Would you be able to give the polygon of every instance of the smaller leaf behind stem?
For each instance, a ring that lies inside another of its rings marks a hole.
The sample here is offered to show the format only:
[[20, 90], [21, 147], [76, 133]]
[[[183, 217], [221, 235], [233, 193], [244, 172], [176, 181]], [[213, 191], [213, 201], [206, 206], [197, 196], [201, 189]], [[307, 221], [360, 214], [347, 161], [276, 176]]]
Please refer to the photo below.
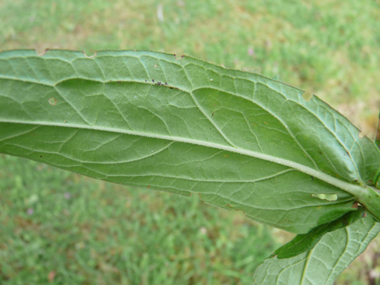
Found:
[[311, 250], [321, 239], [326, 233], [339, 229], [346, 227], [351, 224], [355, 222], [359, 219], [364, 215], [364, 208], [360, 207], [357, 211], [353, 211], [348, 213], [344, 215], [340, 218], [332, 222], [321, 225], [315, 228], [306, 234], [299, 234], [292, 240], [275, 251], [273, 256], [277, 256], [278, 259], [290, 258], [298, 255], [304, 252]]
[[292, 284], [302, 285], [311, 284], [317, 284], [332, 285], [336, 277], [359, 255], [366, 249], [369, 243], [379, 232], [380, 228], [380, 224], [375, 222], [369, 213], [368, 215], [345, 227], [326, 233], [316, 244], [311, 250], [290, 258], [278, 259], [277, 256], [266, 259], [256, 270], [254, 276], [254, 285], [269, 285]]

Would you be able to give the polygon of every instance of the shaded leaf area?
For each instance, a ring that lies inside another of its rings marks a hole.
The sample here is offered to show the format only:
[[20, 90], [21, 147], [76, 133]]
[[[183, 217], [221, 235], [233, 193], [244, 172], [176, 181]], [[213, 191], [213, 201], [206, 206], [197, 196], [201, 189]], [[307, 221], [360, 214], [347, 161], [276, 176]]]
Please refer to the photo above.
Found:
[[[199, 193], [205, 202], [224, 208], [242, 210], [248, 216], [258, 221], [296, 233], [306, 233], [316, 226], [330, 222], [351, 211], [355, 199], [349, 189], [363, 190], [359, 185], [363, 186], [374, 177], [380, 163], [380, 152], [369, 138], [359, 139], [359, 132], [349, 121], [316, 97], [306, 102], [303, 98], [301, 90], [256, 74], [226, 69], [186, 56], [179, 60], [173, 55], [152, 52], [112, 51], [99, 52], [95, 57], [88, 58], [79, 52], [61, 51], [49, 51], [42, 57], [36, 55], [35, 51], [0, 52], [0, 152], [25, 157], [78, 173], [112, 182], [167, 191], [184, 195]], [[315, 194], [336, 195], [337, 200], [331, 201], [316, 198]]]
[[364, 213], [364, 209], [362, 207], [360, 210], [347, 213], [338, 219], [332, 222], [324, 224], [313, 229], [309, 233], [297, 235], [293, 240], [276, 250], [273, 256], [277, 256], [278, 259], [290, 258], [312, 249], [326, 233], [330, 232], [346, 227], [355, 222], [362, 217]]
[[257, 269], [254, 276], [255, 280], [253, 284], [257, 285], [259, 284], [263, 285], [298, 284], [303, 285], [310, 284], [314, 285], [319, 284], [327, 285], [332, 284], [337, 276], [361, 253], [365, 250], [371, 240], [377, 235], [380, 230], [380, 224], [375, 222], [371, 216], [360, 219], [354, 223], [346, 227], [325, 234], [315, 246], [312, 250], [291, 258], [281, 259], [275, 257], [268, 259], [261, 265]]

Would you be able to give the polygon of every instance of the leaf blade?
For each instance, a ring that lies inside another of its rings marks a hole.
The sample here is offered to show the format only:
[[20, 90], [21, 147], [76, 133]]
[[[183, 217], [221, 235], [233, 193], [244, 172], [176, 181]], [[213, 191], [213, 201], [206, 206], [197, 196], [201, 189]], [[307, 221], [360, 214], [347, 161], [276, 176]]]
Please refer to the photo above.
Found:
[[338, 219], [334, 221], [329, 223], [323, 224], [313, 229], [307, 234], [299, 234], [289, 242], [278, 249], [274, 252], [273, 256], [275, 256], [279, 259], [290, 258], [298, 255], [304, 252], [312, 250], [317, 243], [321, 240], [326, 233], [334, 231], [346, 227], [360, 219], [364, 213], [364, 209], [362, 208], [357, 211], [350, 212], [344, 215]]
[[316, 245], [312, 250], [291, 258], [285, 259], [278, 259], [275, 257], [265, 260], [256, 270], [254, 278], [255, 280], [253, 284], [257, 285], [290, 284], [324, 284], [328, 285], [333, 283], [336, 277], [361, 253], [365, 250], [369, 243], [380, 232], [380, 224], [375, 222], [372, 217], [367, 217], [359, 220], [349, 226], [326, 234]]
[[[356, 183], [374, 175], [374, 166], [380, 162], [380, 152], [366, 139], [355, 138], [357, 130], [342, 117], [317, 98], [304, 102], [300, 90], [258, 75], [224, 69], [189, 57], [177, 60], [171, 55], [148, 52], [100, 52], [93, 58], [86, 58], [81, 52], [49, 51], [42, 57], [36, 56], [34, 51], [0, 52], [0, 84], [2, 92], [0, 98], [1, 152], [26, 157], [86, 175], [114, 182], [169, 191], [182, 194], [199, 193], [206, 202], [222, 207], [244, 211], [247, 215], [259, 221], [297, 233], [305, 233], [315, 226], [331, 221], [352, 210], [353, 194], [364, 190]], [[337, 195], [338, 201], [326, 201], [311, 197], [317, 193]], [[323, 138], [313, 128], [323, 130]], [[21, 135], [14, 138], [16, 127]], [[334, 120], [327, 120], [330, 115]]]

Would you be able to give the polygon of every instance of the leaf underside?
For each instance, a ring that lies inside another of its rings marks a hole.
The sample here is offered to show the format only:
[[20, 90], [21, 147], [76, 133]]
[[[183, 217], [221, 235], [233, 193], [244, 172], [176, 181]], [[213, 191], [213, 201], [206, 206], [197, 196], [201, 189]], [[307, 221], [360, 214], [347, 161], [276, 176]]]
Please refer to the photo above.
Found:
[[364, 208], [361, 207], [358, 211], [353, 211], [348, 213], [344, 215], [338, 219], [332, 222], [321, 225], [313, 229], [307, 234], [300, 234], [296, 236], [293, 240], [277, 249], [273, 255], [273, 256], [277, 256], [278, 259], [290, 258], [312, 249], [326, 233], [334, 231], [348, 226], [360, 219], [364, 214]]
[[[32, 50], [0, 52], [0, 152], [27, 158], [92, 177], [116, 183], [167, 191], [184, 195], [198, 193], [205, 202], [221, 207], [243, 211], [249, 218], [295, 233], [306, 233], [316, 226], [330, 222], [353, 210], [354, 197], [350, 189], [360, 189], [374, 179], [380, 164], [380, 151], [369, 138], [360, 139], [358, 130], [345, 118], [315, 96], [307, 102], [302, 97], [303, 91], [257, 74], [230, 70], [186, 56], [178, 61], [174, 55], [140, 51], [104, 51], [89, 59], [81, 52], [52, 50], [40, 57]], [[318, 198], [319, 194], [337, 197], [333, 202]]]
[[290, 284], [305, 285], [328, 285], [332, 284], [337, 276], [361, 253], [365, 250], [371, 240], [377, 235], [380, 230], [380, 224], [374, 222], [373, 218], [369, 216], [360, 219], [349, 226], [325, 234], [312, 250], [291, 258], [285, 259], [278, 259], [275, 257], [268, 259], [256, 269], [254, 277], [254, 285], [286, 285]]

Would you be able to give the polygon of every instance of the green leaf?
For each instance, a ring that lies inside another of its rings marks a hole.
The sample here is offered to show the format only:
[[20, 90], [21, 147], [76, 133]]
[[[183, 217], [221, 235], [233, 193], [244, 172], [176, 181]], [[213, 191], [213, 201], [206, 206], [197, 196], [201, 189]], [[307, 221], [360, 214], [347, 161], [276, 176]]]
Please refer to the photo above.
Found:
[[379, 149], [380, 147], [380, 111], [379, 113], [379, 120], [378, 125], [377, 132], [375, 140], [376, 145], [377, 145]]
[[[377, 132], [376, 136], [375, 143], [378, 147], [380, 150], [380, 111], [379, 113], [379, 119]], [[375, 174], [374, 184], [379, 190], [380, 188], [380, 165], [379, 168], [376, 175]]]
[[103, 51], [90, 58], [79, 52], [53, 50], [40, 57], [32, 50], [0, 52], [0, 152], [36, 160], [64, 169], [111, 182], [166, 191], [186, 195], [197, 193], [208, 203], [229, 209], [240, 210], [255, 220], [296, 233], [306, 233], [316, 226], [330, 222], [353, 210], [352, 206], [357, 199], [375, 216], [380, 217], [380, 196], [368, 181], [373, 181], [380, 164], [380, 151], [369, 138], [360, 139], [358, 130], [345, 118], [315, 96], [307, 102], [302, 96], [303, 91], [260, 75], [227, 69], [186, 56], [179, 60], [174, 55], [140, 51]]
[[312, 249], [326, 233], [334, 231], [338, 229], [346, 227], [351, 224], [362, 218], [364, 213], [364, 209], [360, 207], [360, 210], [347, 213], [338, 219], [332, 222], [321, 225], [313, 229], [307, 234], [300, 234], [296, 236], [293, 240], [277, 249], [273, 255], [273, 256], [277, 256], [278, 259], [290, 258]]
[[254, 285], [266, 285], [295, 284], [299, 285], [320, 284], [326, 285], [333, 284], [335, 278], [361, 253], [365, 250], [371, 240], [377, 235], [380, 230], [380, 224], [375, 222], [371, 216], [359, 220], [347, 227], [336, 230], [325, 235], [315, 246], [312, 250], [288, 259], [278, 259], [275, 257], [268, 259], [256, 269], [254, 277]]

